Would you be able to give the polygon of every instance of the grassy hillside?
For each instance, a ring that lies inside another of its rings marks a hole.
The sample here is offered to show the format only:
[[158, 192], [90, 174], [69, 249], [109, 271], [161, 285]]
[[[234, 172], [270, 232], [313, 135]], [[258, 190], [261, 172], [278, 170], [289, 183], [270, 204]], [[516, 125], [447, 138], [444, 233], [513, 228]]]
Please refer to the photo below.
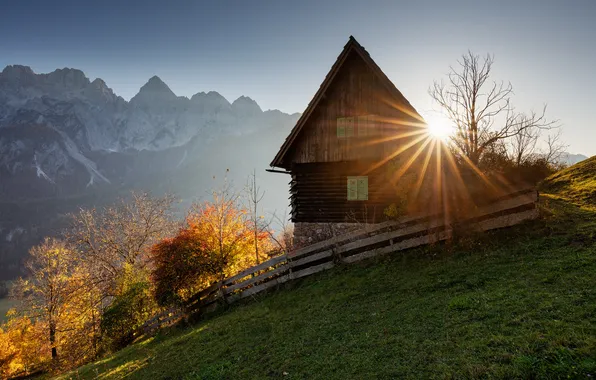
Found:
[[545, 180], [541, 187], [543, 191], [554, 197], [572, 202], [588, 208], [594, 209], [596, 206], [596, 155], [579, 163], [556, 173]]
[[547, 378], [596, 376], [596, 209], [594, 205], [596, 173], [594, 159], [561, 172], [545, 181], [541, 200], [544, 219], [511, 229], [462, 239], [456, 243], [410, 251], [356, 265], [341, 267], [287, 286], [282, 290], [230, 309], [188, 328], [174, 329], [134, 345], [105, 359], [68, 374], [62, 378], [126, 378], [139, 379], [186, 378], [216, 379], [225, 378], [446, 378]]

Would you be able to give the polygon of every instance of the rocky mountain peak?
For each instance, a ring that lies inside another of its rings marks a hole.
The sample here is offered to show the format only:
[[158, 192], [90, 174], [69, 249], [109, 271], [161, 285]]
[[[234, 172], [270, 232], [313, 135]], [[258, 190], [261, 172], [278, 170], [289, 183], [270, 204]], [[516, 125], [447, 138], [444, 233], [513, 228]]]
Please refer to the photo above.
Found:
[[170, 94], [174, 96], [175, 95], [166, 83], [163, 82], [159, 77], [155, 75], [149, 79], [147, 83], [141, 87], [139, 93], [148, 92], [152, 92], [156, 93], [157, 92]]
[[227, 108], [231, 106], [228, 100], [216, 91], [210, 91], [206, 93], [202, 92], [197, 93], [191, 97], [191, 102], [201, 106], [205, 108], [216, 109]]
[[245, 96], [241, 96], [235, 100], [232, 104], [234, 110], [244, 114], [254, 115], [255, 114], [262, 113], [262, 110], [256, 101], [255, 101], [249, 97]]
[[19, 78], [23, 76], [28, 76], [35, 75], [31, 68], [29, 66], [19, 65], [9, 65], [4, 68], [4, 69], [0, 74], [3, 78], [7, 78], [11, 77], [15, 78]]
[[7, 65], [4, 69], [0, 74], [0, 83], [4, 82], [10, 84], [20, 86], [31, 86], [36, 80], [36, 75], [29, 66], [17, 65]]
[[146, 105], [158, 102], [171, 101], [177, 99], [177, 97], [167, 84], [162, 81], [158, 76], [154, 76], [149, 79], [147, 83], [142, 86], [137, 94], [129, 101], [133, 104], [142, 104]]
[[95, 80], [91, 82], [91, 86], [92, 85], [99, 89], [110, 89], [106, 86], [108, 85], [100, 78], [96, 78]]
[[62, 69], [58, 69], [46, 75], [46, 79], [48, 84], [62, 86], [67, 88], [80, 89], [90, 84], [89, 80], [82, 71], [78, 69], [68, 68], [64, 68]]
[[106, 83], [100, 78], [96, 78], [93, 82], [92, 81], [87, 89], [86, 88], [85, 94], [90, 98], [97, 100], [101, 99], [106, 100], [114, 100], [118, 98], [114, 93], [112, 89], [108, 87]]

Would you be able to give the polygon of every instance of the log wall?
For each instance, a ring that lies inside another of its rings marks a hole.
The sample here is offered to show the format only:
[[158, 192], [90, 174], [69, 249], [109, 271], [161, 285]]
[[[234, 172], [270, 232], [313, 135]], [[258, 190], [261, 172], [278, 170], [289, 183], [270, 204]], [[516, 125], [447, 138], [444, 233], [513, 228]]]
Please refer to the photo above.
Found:
[[[375, 223], [385, 219], [383, 212], [386, 207], [394, 201], [396, 193], [394, 188], [388, 184], [385, 171], [380, 169], [367, 173], [365, 168], [370, 166], [362, 162], [341, 162], [343, 163], [293, 165], [292, 170], [292, 179], [290, 183], [290, 200], [292, 221], [296, 223], [302, 222], [321, 223]], [[365, 172], [368, 179], [368, 200], [347, 200], [347, 176], [362, 176]]]

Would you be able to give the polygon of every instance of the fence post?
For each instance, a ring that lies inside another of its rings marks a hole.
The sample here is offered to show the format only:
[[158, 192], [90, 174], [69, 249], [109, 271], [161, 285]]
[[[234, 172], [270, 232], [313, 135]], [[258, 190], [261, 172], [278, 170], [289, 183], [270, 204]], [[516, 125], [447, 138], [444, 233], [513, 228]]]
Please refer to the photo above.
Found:
[[223, 287], [224, 285], [224, 280], [221, 280], [218, 285], [218, 289], [219, 297], [221, 297], [223, 301], [224, 305], [226, 305], [228, 304], [227, 299], [225, 295]]

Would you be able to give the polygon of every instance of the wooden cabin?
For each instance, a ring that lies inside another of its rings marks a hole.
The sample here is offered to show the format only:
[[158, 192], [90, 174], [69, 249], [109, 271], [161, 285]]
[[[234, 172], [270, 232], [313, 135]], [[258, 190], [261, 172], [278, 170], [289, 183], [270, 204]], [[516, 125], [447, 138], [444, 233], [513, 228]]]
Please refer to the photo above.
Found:
[[294, 223], [322, 223], [379, 222], [385, 219], [384, 210], [395, 201], [398, 187], [392, 177], [395, 171], [386, 170], [398, 155], [402, 161], [420, 145], [421, 135], [426, 127], [424, 120], [402, 94], [387, 77], [366, 51], [354, 38], [350, 37], [344, 48], [306, 109], [272, 161], [270, 171], [287, 173], [291, 175], [290, 189], [291, 218]]

